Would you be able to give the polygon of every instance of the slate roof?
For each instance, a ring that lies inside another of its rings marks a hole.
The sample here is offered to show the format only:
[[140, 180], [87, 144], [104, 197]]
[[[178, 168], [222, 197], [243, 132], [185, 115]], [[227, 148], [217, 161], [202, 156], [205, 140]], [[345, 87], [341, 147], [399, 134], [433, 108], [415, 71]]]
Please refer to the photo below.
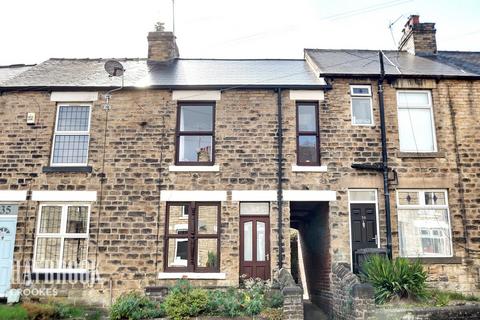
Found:
[[[286, 87], [318, 87], [326, 84], [312, 70], [305, 60], [260, 60], [188, 59], [177, 59], [169, 63], [156, 62], [145, 59], [116, 59], [121, 62], [126, 70], [124, 79], [126, 87], [166, 87], [170, 88], [191, 86], [204, 87], [227, 87], [234, 86], [275, 87], [279, 86]], [[104, 64], [108, 59], [54, 59], [46, 61], [3, 83], [3, 88], [32, 87], [69, 87], [73, 88], [98, 87], [109, 87], [118, 86], [121, 82], [120, 78], [109, 78], [104, 69]]]
[[[427, 56], [416, 56], [406, 52], [392, 51], [384, 50], [385, 57], [384, 62], [386, 75], [426, 77], [440, 77], [467, 78], [472, 77], [476, 78], [480, 77], [480, 52], [440, 51], [435, 55]], [[368, 76], [378, 75], [380, 69], [379, 64], [378, 50], [320, 49], [305, 49], [305, 54], [312, 59], [317, 66], [320, 75], [325, 76], [329, 75], [334, 76], [347, 76], [351, 75]]]
[[35, 65], [31, 65], [17, 64], [18, 65], [0, 66], [0, 85], [4, 82], [12, 78], [29, 69]]

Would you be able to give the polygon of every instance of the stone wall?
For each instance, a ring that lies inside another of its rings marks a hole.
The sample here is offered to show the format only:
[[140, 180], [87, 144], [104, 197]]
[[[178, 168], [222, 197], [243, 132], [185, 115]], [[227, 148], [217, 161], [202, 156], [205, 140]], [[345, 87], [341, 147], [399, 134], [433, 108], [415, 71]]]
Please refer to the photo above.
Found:
[[381, 320], [439, 320], [473, 320], [480, 319], [480, 305], [475, 304], [473, 305], [452, 306], [442, 307], [409, 308], [399, 308], [377, 309], [372, 317], [368, 318], [372, 320], [376, 319]]
[[303, 297], [303, 293], [302, 289], [296, 284], [290, 272], [286, 269], [281, 269], [278, 274], [278, 280], [280, 285], [280, 289], [282, 294], [284, 298], [283, 309], [283, 319], [290, 320], [304, 320]]
[[331, 277], [332, 281], [332, 298], [330, 302], [330, 315], [332, 319], [359, 320], [368, 319], [375, 307], [374, 296], [374, 290], [372, 286], [368, 284], [362, 284], [356, 275], [351, 272], [348, 265], [337, 263], [333, 263], [332, 268], [332, 273]]

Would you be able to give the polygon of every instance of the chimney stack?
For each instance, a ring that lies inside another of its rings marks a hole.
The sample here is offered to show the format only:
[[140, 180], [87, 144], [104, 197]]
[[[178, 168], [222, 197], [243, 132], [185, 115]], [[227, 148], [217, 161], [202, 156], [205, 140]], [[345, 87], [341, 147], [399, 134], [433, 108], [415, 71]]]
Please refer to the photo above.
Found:
[[402, 31], [402, 37], [399, 43], [398, 50], [403, 51], [407, 51], [411, 54], [416, 55], [432, 55], [437, 53], [436, 34], [435, 23], [420, 23], [419, 15], [411, 15], [409, 18]]
[[175, 59], [179, 57], [179, 53], [178, 48], [176, 42], [176, 38], [173, 32], [168, 32], [164, 30], [164, 23], [157, 23], [155, 26], [155, 31], [149, 33], [147, 38], [148, 40], [148, 59], [151, 60], [166, 62]]

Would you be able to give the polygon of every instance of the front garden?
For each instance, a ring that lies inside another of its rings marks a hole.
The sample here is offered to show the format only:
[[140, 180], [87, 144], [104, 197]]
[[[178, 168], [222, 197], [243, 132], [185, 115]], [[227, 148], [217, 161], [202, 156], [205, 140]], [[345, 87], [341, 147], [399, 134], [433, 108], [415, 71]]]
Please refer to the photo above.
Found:
[[192, 287], [187, 280], [180, 280], [170, 290], [162, 302], [155, 301], [138, 292], [125, 293], [118, 298], [107, 312], [99, 310], [90, 310], [83, 307], [70, 305], [52, 301], [43, 304], [27, 302], [14, 305], [0, 305], [0, 320], [36, 320], [73, 319], [98, 320], [102, 319], [119, 320], [135, 320], [165, 318], [175, 320], [181, 320], [196, 317], [202, 317], [206, 319], [217, 318], [240, 318], [274, 320], [282, 320], [283, 295], [277, 290], [273, 290], [269, 282], [256, 279], [246, 279], [241, 288], [231, 288], [223, 290], [210, 290]]
[[378, 256], [373, 256], [362, 265], [361, 281], [373, 285], [376, 308], [374, 314], [379, 319], [403, 319], [406, 315], [410, 319], [444, 319], [457, 319], [457, 315], [462, 319], [476, 319], [480, 314], [480, 297], [459, 292], [444, 291], [428, 287], [427, 282], [427, 274], [422, 265], [419, 261], [412, 262], [403, 258], [398, 258], [391, 260]]
[[243, 288], [231, 288], [224, 290], [210, 290], [192, 287], [187, 280], [180, 280], [169, 292], [162, 303], [157, 303], [138, 293], [127, 293], [118, 298], [110, 310], [110, 320], [135, 320], [165, 317], [169, 319], [180, 320], [196, 317], [204, 317], [208, 318], [217, 317], [229, 318], [258, 316], [263, 319], [278, 320], [282, 318], [282, 311], [283, 297], [280, 292], [272, 290], [267, 281], [249, 279], [244, 282]]

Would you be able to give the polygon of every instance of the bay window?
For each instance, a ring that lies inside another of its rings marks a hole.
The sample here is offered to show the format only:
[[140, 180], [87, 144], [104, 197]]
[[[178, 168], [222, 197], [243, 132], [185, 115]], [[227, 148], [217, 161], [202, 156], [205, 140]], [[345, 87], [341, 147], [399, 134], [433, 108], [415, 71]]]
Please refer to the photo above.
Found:
[[398, 190], [397, 195], [398, 227], [399, 235], [400, 255], [404, 257], [452, 257], [452, 251], [451, 230], [447, 197], [447, 191], [443, 190]]
[[217, 203], [167, 203], [167, 210], [165, 236], [166, 243], [165, 248], [165, 271], [213, 272], [219, 272], [220, 224], [220, 205]]

